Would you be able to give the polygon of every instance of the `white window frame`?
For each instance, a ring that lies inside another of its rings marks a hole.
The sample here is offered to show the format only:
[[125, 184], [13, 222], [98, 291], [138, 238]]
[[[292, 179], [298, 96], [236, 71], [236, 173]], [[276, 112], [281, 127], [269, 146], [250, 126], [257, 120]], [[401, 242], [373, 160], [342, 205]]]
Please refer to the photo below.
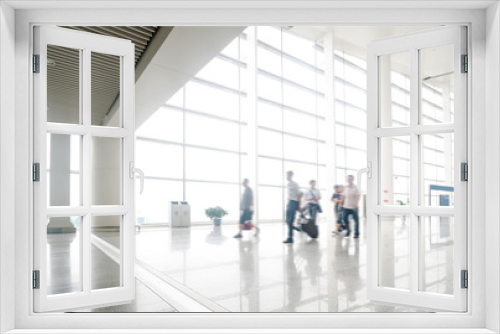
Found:
[[[187, 4], [182, 4], [187, 10], [177, 9], [172, 1], [170, 9], [154, 9], [139, 11], [135, 9], [109, 10], [103, 17], [101, 9], [95, 9], [104, 2], [87, 1], [88, 9], [57, 9], [52, 1], [52, 10], [17, 10], [15, 20], [15, 121], [11, 118], [5, 118], [16, 130], [16, 138], [15, 185], [10, 184], [11, 190], [15, 190], [15, 246], [2, 236], [1, 264], [2, 268], [0, 314], [5, 321], [13, 314], [10, 310], [15, 301], [15, 318], [2, 325], [2, 330], [17, 328], [15, 333], [37, 333], [44, 329], [64, 328], [63, 333], [77, 332], [70, 329], [90, 328], [92, 333], [103, 333], [108, 329], [121, 329], [139, 328], [168, 328], [161, 332], [169, 333], [178, 332], [177, 328], [193, 328], [192, 333], [206, 332], [209, 327], [215, 332], [235, 332], [230, 328], [268, 328], [254, 332], [284, 332], [284, 325], [291, 333], [293, 328], [308, 328], [307, 332], [315, 333], [338, 332], [333, 328], [359, 328], [358, 333], [410, 333], [409, 328], [419, 328], [421, 333], [458, 332], [460, 328], [467, 328], [462, 333], [493, 333], [486, 328], [497, 331], [500, 326], [498, 319], [499, 301], [498, 272], [500, 268], [497, 256], [485, 256], [487, 251], [498, 255], [499, 233], [498, 224], [499, 210], [492, 207], [491, 224], [485, 221], [486, 191], [490, 196], [489, 200], [498, 203], [499, 196], [498, 185], [500, 180], [496, 164], [490, 169], [497, 172], [485, 183], [485, 161], [498, 162], [500, 155], [498, 151], [499, 135], [493, 136], [491, 142], [486, 141], [485, 129], [498, 131], [498, 111], [500, 104], [498, 100], [499, 78], [498, 52], [500, 48], [499, 31], [485, 32], [486, 11], [482, 9], [473, 10], [474, 2], [464, 2], [470, 9], [424, 9], [400, 10], [383, 9], [384, 2], [370, 2], [370, 9], [323, 8], [319, 5], [314, 9], [294, 8], [282, 5], [289, 10], [264, 8], [265, 4], [249, 10], [223, 8], [214, 1], [203, 3], [218, 9], [191, 7]], [[31, 281], [33, 233], [32, 186], [29, 178], [32, 152], [32, 105], [28, 97], [32, 96], [30, 65], [33, 24], [54, 24], [54, 22], [67, 25], [233, 25], [265, 25], [269, 24], [290, 25], [361, 25], [395, 25], [403, 23], [407, 25], [466, 24], [469, 28], [469, 68], [473, 74], [469, 76], [468, 109], [470, 167], [469, 207], [468, 248], [469, 287], [468, 294], [469, 305], [467, 313], [403, 314], [299, 314], [82, 314], [34, 314]], [[0, 43], [8, 47], [4, 53], [12, 58], [13, 52], [8, 33], [4, 28], [0, 36]], [[497, 30], [500, 26], [497, 9], [493, 8], [488, 13], [488, 20]], [[1, 228], [13, 238], [12, 221], [1, 220]], [[3, 77], [0, 92], [2, 99], [14, 89], [5, 85]], [[6, 160], [1, 160], [0, 175], [11, 167]], [[0, 16], [0, 23], [14, 29], [14, 24]], [[486, 78], [485, 62], [496, 76]], [[43, 6], [50, 2], [38, 1], [24, 6]], [[297, 1], [295, 5], [307, 8], [315, 4]], [[2, 2], [2, 13], [12, 14], [12, 10]], [[15, 293], [9, 293], [7, 284], [15, 281]], [[2, 151], [0, 157], [13, 156], [11, 150]], [[486, 115], [497, 122], [486, 125]], [[8, 204], [3, 197], [0, 203], [2, 210]], [[0, 61], [3, 70], [7, 67], [4, 56]], [[485, 145], [491, 149], [488, 158], [484, 152]], [[13, 107], [13, 101], [9, 98], [6, 103]], [[2, 105], [1, 117], [7, 112]], [[338, 2], [339, 6], [350, 6], [343, 2]], [[485, 99], [486, 83], [488, 79], [489, 84]], [[488, 46], [494, 50], [484, 48], [485, 39]], [[13, 252], [16, 262], [10, 261]]]
[[[34, 160], [40, 164], [40, 182], [35, 183], [33, 188], [34, 200], [34, 269], [40, 270], [41, 279], [39, 289], [35, 290], [34, 307], [38, 312], [81, 308], [90, 306], [129, 302], [135, 299], [134, 253], [135, 231], [134, 179], [130, 177], [129, 170], [134, 163], [135, 104], [134, 45], [128, 40], [59, 28], [36, 26], [34, 36], [36, 53], [40, 55], [40, 71], [34, 77], [35, 92], [34, 97], [34, 110], [39, 113], [34, 118]], [[49, 217], [70, 217], [81, 216], [80, 243], [81, 260], [80, 275], [81, 291], [65, 294], [50, 295], [47, 290], [47, 280], [43, 280], [47, 272], [47, 229], [43, 223]], [[48, 45], [56, 45], [80, 51], [81, 76], [80, 91], [81, 100], [80, 121], [76, 124], [52, 123], [47, 121], [47, 53]], [[46, 135], [50, 134], [80, 135], [82, 153], [81, 157], [82, 199], [79, 206], [72, 207], [47, 207], [47, 185], [46, 174], [47, 158]], [[116, 127], [96, 126], [91, 125], [91, 71], [90, 67], [92, 51], [119, 57], [120, 124]], [[120, 286], [106, 289], [91, 290], [91, 244], [96, 237], [91, 232], [92, 218], [98, 216], [120, 216], [120, 236], [121, 250], [118, 256], [119, 260]], [[119, 140], [121, 149], [120, 160], [120, 205], [91, 205], [91, 161], [92, 139], [98, 137]]]

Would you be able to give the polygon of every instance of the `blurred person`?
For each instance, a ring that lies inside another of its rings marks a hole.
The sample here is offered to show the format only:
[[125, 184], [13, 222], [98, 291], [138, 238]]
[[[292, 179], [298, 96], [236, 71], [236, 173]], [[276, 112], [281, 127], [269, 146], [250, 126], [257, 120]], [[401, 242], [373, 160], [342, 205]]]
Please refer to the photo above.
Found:
[[348, 231], [345, 237], [349, 237], [351, 232], [349, 225], [349, 216], [352, 216], [354, 220], [354, 238], [359, 238], [359, 222], [358, 211], [360, 195], [359, 191], [356, 185], [353, 184], [354, 178], [353, 174], [346, 176], [347, 184], [344, 188], [343, 197], [343, 203], [342, 220], [344, 224], [343, 228]]
[[252, 220], [253, 208], [254, 203], [253, 192], [249, 185], [249, 180], [245, 178], [242, 183], [244, 190], [241, 201], [240, 206], [241, 213], [239, 225], [239, 232], [233, 238], [242, 238], [242, 232], [245, 226], [245, 223]]
[[317, 213], [321, 213], [322, 211], [319, 201], [321, 200], [321, 195], [319, 189], [316, 189], [316, 180], [312, 180], [308, 183], [310, 183], [310, 187], [306, 192], [305, 191], [304, 198], [306, 202], [310, 217], [312, 220], [316, 221]]
[[334, 204], [334, 214], [336, 219], [336, 223], [337, 223], [334, 231], [331, 231], [335, 234], [341, 233], [343, 224], [342, 222], [343, 202], [343, 195], [344, 189], [343, 185], [335, 185], [334, 188], [334, 193], [331, 200]]
[[301, 192], [297, 183], [292, 180], [293, 176], [293, 171], [287, 171], [287, 198], [288, 200], [286, 212], [286, 221], [288, 228], [288, 235], [287, 239], [282, 242], [285, 243], [293, 243], [293, 230], [301, 231], [300, 229], [294, 226], [294, 223], [296, 212], [301, 210], [300, 209]]

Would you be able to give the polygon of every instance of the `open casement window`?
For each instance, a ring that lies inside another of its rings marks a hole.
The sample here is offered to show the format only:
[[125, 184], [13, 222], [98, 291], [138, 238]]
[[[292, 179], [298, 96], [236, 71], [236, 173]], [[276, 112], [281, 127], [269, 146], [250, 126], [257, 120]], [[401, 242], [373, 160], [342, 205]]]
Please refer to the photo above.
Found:
[[131, 41], [61, 28], [40, 26], [34, 30], [34, 162], [34, 284], [34, 312], [63, 311], [131, 302], [135, 297], [134, 260], [134, 232], [135, 224], [133, 167], [134, 153], [134, 46]]
[[462, 285], [466, 267], [467, 184], [466, 180], [467, 144], [466, 112], [467, 98], [466, 27], [445, 27], [437, 29], [373, 41], [368, 46], [368, 179], [367, 232], [369, 255], [368, 266], [368, 298], [374, 302], [397, 304], [427, 309], [453, 311], [466, 311], [466, 290]]

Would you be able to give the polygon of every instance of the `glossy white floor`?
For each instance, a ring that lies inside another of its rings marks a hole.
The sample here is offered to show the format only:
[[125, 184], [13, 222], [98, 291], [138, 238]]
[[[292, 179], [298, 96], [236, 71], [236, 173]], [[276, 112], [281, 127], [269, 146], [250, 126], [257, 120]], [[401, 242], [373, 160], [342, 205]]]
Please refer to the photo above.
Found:
[[[233, 239], [237, 225], [207, 226], [193, 226], [189, 228], [164, 228], [144, 229], [136, 234], [137, 267], [149, 274], [141, 276], [136, 268], [138, 286], [136, 300], [133, 304], [87, 310], [94, 312], [183, 312], [190, 311], [188, 304], [170, 299], [173, 294], [161, 290], [173, 287], [202, 308], [193, 307], [192, 311], [221, 312], [421, 312], [421, 310], [371, 303], [366, 297], [367, 253], [364, 223], [361, 223], [361, 238], [355, 239], [332, 235], [333, 222], [320, 222], [320, 237], [315, 240], [295, 231], [295, 244], [282, 244], [286, 234], [286, 224], [278, 222], [260, 224], [261, 234], [256, 239], [251, 231], [245, 232], [242, 239]], [[398, 287], [405, 285], [408, 278], [405, 272], [407, 266], [405, 237], [408, 226], [399, 220], [394, 226], [394, 251], [391, 258], [387, 258], [387, 268], [391, 268], [392, 284]], [[113, 232], [100, 232], [99, 237], [117, 246], [117, 234]], [[436, 265], [432, 275], [441, 275], [446, 268], [442, 265]], [[149, 273], [166, 285], [150, 284]], [[446, 260], [446, 246], [437, 256]], [[441, 289], [446, 289], [446, 282], [441, 279]], [[97, 252], [95, 256], [106, 256]]]
[[[258, 238], [253, 236], [253, 231], [245, 231], [242, 239], [233, 239], [238, 225], [224, 224], [219, 227], [208, 225], [185, 228], [144, 228], [136, 234], [136, 297], [133, 303], [79, 311], [89, 312], [421, 312], [421, 310], [371, 303], [366, 297], [367, 253], [365, 229], [363, 220], [360, 225], [361, 237], [357, 239], [332, 234], [333, 222], [321, 222], [319, 239], [311, 239], [303, 233], [295, 232], [295, 244], [282, 244], [287, 232], [286, 225], [281, 222], [260, 224], [261, 233]], [[426, 291], [451, 294], [452, 268], [452, 224], [446, 221], [436, 221], [433, 225], [441, 228], [425, 235], [423, 242], [425, 246], [424, 260], [425, 266]], [[78, 233], [49, 234], [49, 271], [47, 276], [49, 292], [55, 294], [79, 291], [79, 276], [78, 268], [79, 248]], [[404, 288], [408, 286], [408, 225], [401, 217], [385, 222], [381, 238], [383, 244], [380, 265], [384, 274], [380, 282], [386, 286]], [[92, 288], [96, 289], [117, 286], [119, 282], [119, 266], [107, 255], [105, 250], [92, 246]], [[118, 232], [95, 232], [96, 236], [118, 250], [120, 246]]]

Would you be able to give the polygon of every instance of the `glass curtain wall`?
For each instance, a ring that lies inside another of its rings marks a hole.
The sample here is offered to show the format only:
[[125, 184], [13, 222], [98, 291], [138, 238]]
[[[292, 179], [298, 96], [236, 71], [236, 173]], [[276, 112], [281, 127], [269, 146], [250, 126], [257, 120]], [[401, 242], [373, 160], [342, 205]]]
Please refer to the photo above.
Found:
[[[341, 43], [335, 43], [334, 55], [328, 58], [321, 40], [312, 40], [299, 36], [287, 27], [249, 27], [225, 48], [192, 79], [149, 118], [137, 131], [137, 166], [141, 166], [146, 176], [144, 193], [138, 197], [138, 223], [168, 223], [168, 202], [186, 200], [191, 204], [191, 217], [193, 222], [209, 222], [204, 213], [205, 208], [220, 205], [229, 212], [226, 221], [236, 221], [239, 216], [239, 202], [242, 189], [241, 180], [249, 175], [248, 141], [245, 135], [251, 108], [255, 108], [256, 125], [256, 162], [258, 202], [257, 208], [259, 220], [284, 220], [286, 171], [293, 170], [297, 181], [303, 190], [307, 189], [310, 180], [315, 179], [323, 197], [323, 209], [328, 207], [333, 185], [327, 184], [328, 173], [332, 174], [333, 184], [344, 184], [346, 175], [355, 174], [366, 165], [366, 61], [343, 50]], [[449, 186], [449, 165], [453, 137], [428, 136], [421, 141], [426, 172], [423, 193], [427, 201], [435, 206], [443, 193], [429, 190], [431, 185]], [[431, 123], [453, 120], [453, 95], [446, 86], [430, 80], [423, 85], [424, 122]], [[409, 143], [402, 139], [393, 142], [394, 204], [409, 204]], [[392, 121], [394, 126], [403, 126], [409, 122], [409, 77], [393, 71], [391, 75], [391, 98], [393, 107], [401, 111]], [[330, 79], [326, 75], [327, 59], [333, 59], [334, 105], [327, 105], [326, 90]], [[331, 128], [334, 132], [334, 169], [327, 170], [326, 158], [329, 152], [325, 139]], [[250, 101], [249, 87], [254, 84], [256, 88], [255, 101]], [[334, 124], [327, 124], [327, 112], [334, 112]], [[255, 41], [249, 41], [252, 35], [257, 37]]]
[[267, 27], [257, 27], [257, 107], [258, 141], [257, 145], [258, 157], [259, 218], [263, 220], [283, 220], [286, 203], [285, 192], [286, 182], [285, 175], [288, 170], [293, 170], [295, 180], [303, 190], [308, 189], [310, 180], [316, 180], [324, 201], [328, 197], [326, 179], [326, 164], [323, 154], [326, 150], [325, 135], [326, 131], [325, 78], [323, 48], [314, 42], [296, 35], [287, 28]]
[[236, 220], [239, 216], [239, 203], [242, 162], [246, 154], [241, 145], [240, 134], [245, 126], [242, 103], [246, 97], [244, 82], [245, 60], [245, 33], [234, 40], [200, 71], [193, 78], [146, 121], [137, 131], [137, 165], [141, 165], [145, 175], [145, 184], [144, 193], [138, 197], [138, 223], [168, 223], [168, 206], [171, 201], [188, 201], [191, 206], [191, 218], [193, 222], [208, 221], [204, 214], [206, 207], [221, 206], [229, 212], [225, 220]]

